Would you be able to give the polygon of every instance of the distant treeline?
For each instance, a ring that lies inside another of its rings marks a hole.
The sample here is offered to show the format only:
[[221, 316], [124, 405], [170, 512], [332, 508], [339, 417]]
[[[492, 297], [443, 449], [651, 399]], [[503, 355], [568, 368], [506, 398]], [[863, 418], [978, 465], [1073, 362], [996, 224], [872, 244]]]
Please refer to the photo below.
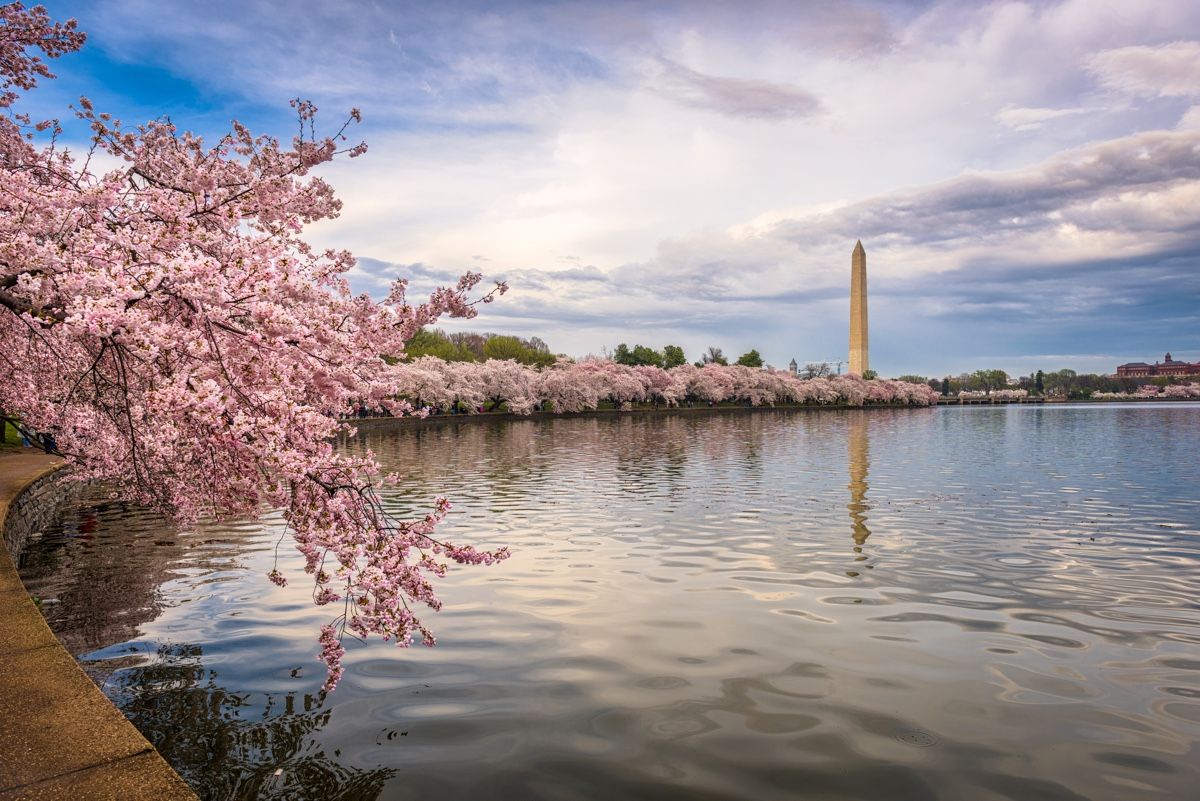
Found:
[[[636, 343], [631, 350], [624, 342], [616, 346], [611, 355], [611, 359], [616, 363], [628, 366], [652, 366], [667, 370], [686, 364], [688, 360], [682, 348], [676, 345], [665, 345], [661, 351]], [[730, 363], [721, 348], [710, 346], [693, 365], [697, 367], [713, 364], [728, 367]], [[736, 359], [733, 364], [746, 367], [759, 368], [764, 367], [764, 362], [757, 349], [752, 349]]]
[[939, 379], [913, 375], [900, 376], [898, 380], [914, 383], [925, 383], [943, 395], [957, 396], [961, 392], [993, 392], [1006, 389], [1023, 389], [1035, 396], [1063, 397], [1073, 399], [1087, 399], [1098, 393], [1116, 393], [1135, 394], [1139, 387], [1150, 385], [1160, 388], [1192, 382], [1194, 377], [1159, 376], [1134, 378], [1099, 374], [1081, 373], [1068, 369], [1047, 372], [1041, 370], [1013, 379], [1003, 370], [989, 369]]
[[[405, 360], [410, 361], [425, 356], [433, 356], [450, 362], [482, 362], [490, 360], [512, 360], [528, 366], [545, 367], [555, 364], [558, 358], [543, 340], [535, 336], [527, 338], [491, 333], [462, 332], [448, 333], [439, 329], [421, 329], [406, 344]], [[624, 342], [604, 354], [615, 363], [627, 366], [653, 366], [666, 370], [689, 363], [682, 347], [669, 344], [658, 350], [637, 343], [631, 348]], [[694, 364], [698, 368], [710, 363], [727, 367], [730, 363], [720, 347], [709, 347]], [[753, 349], [738, 357], [732, 364], [748, 367], [764, 367], [764, 362], [758, 350]], [[826, 377], [832, 374], [828, 369], [805, 377]]]
[[447, 333], [439, 329], [420, 329], [406, 344], [405, 355], [406, 361], [430, 355], [451, 362], [483, 362], [489, 360], [512, 360], [524, 365], [542, 367], [553, 365], [557, 359], [545, 342], [536, 336], [524, 339], [515, 336], [490, 333], [463, 332]]

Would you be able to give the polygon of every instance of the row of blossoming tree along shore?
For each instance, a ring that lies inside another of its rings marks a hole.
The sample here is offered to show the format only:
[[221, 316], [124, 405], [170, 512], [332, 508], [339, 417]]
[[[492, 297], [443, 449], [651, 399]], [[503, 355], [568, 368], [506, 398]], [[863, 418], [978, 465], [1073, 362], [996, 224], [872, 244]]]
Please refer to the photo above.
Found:
[[[1139, 400], [1150, 399], [1173, 400], [1200, 399], [1200, 383], [1167, 385], [1166, 388], [1148, 384], [1140, 386], [1135, 392], [1093, 392], [1089, 397], [1093, 400]], [[1022, 388], [1013, 390], [996, 390], [991, 392], [979, 391], [960, 391], [956, 397], [963, 399], [985, 399], [1016, 400], [1028, 397], [1030, 393]]]
[[1001, 389], [999, 390], [984, 391], [974, 390], [964, 390], [957, 393], [956, 398], [965, 399], [1019, 400], [1029, 397], [1030, 393], [1024, 389]]
[[1172, 400], [1200, 399], [1200, 383], [1168, 385], [1164, 388], [1149, 384], [1141, 386], [1134, 392], [1096, 392], [1091, 395], [1091, 399], [1108, 400], [1155, 399]]
[[[1200, 383], [1168, 385], [1164, 387], [1148, 384], [1140, 386], [1134, 392], [1106, 392], [1102, 391], [1092, 392], [1088, 397], [1093, 400], [1140, 400], [1149, 399], [1172, 400], [1200, 399]], [[1022, 389], [1005, 389], [988, 392], [964, 390], [959, 392], [956, 397], [963, 399], [1017, 400], [1029, 397], [1029, 391]]]
[[[367, 145], [347, 140], [347, 131], [362, 118], [357, 109], [327, 135], [319, 132], [315, 105], [295, 98], [298, 131], [287, 145], [232, 121], [230, 132], [211, 142], [176, 128], [166, 113], [143, 125], [126, 125], [80, 98], [72, 141], [90, 142], [78, 150], [64, 148], [59, 124], [17, 112], [19, 97], [53, 76], [45, 61], [77, 51], [86, 39], [73, 20], [56, 23], [42, 7], [0, 3], [0, 414], [20, 430], [49, 434], [76, 479], [104, 481], [114, 497], [152, 506], [185, 526], [205, 516], [256, 517], [277, 508], [302, 559], [315, 602], [331, 610], [319, 637], [328, 690], [341, 678], [344, 637], [379, 637], [402, 645], [435, 640], [418, 615], [422, 608], [440, 608], [432, 582], [455, 564], [490, 564], [508, 553], [445, 541], [436, 534], [450, 503], [433, 498], [428, 515], [401, 520], [384, 509], [379, 489], [400, 477], [386, 474], [372, 454], [345, 454], [332, 444], [358, 403], [402, 413], [408, 408], [396, 399], [409, 366], [386, 361], [381, 354], [403, 355], [406, 341], [442, 316], [468, 317], [506, 288], [477, 292], [481, 276], [470, 273], [421, 302], [408, 299], [405, 280], [397, 280], [384, 300], [352, 295], [345, 274], [356, 263], [349, 252], [315, 249], [300, 236], [307, 224], [339, 216], [341, 203], [314, 170], [338, 158], [362, 156]], [[271, 580], [287, 582], [278, 569]]]
[[860, 406], [880, 404], [926, 406], [936, 403], [938, 393], [926, 385], [881, 379], [865, 380], [853, 374], [824, 378], [801, 379], [788, 372], [732, 365], [707, 364], [702, 367], [683, 365], [667, 369], [651, 366], [626, 366], [607, 359], [588, 359], [537, 369], [507, 359], [481, 362], [452, 362], [433, 357], [418, 357], [398, 372], [398, 391], [415, 409], [472, 412], [505, 410], [517, 414], [545, 411], [569, 413], [598, 409], [604, 402], [623, 409], [640, 402], [671, 407], [689, 404], [737, 403], [755, 407], [787, 404]]

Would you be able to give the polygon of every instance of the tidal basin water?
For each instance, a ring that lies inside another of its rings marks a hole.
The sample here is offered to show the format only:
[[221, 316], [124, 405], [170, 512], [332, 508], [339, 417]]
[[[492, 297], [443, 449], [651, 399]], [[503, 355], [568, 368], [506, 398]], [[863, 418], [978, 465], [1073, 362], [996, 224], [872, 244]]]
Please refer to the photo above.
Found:
[[328, 611], [312, 607], [295, 554], [285, 548], [283, 566], [294, 582], [282, 591], [267, 581], [279, 522], [222, 524], [178, 533], [148, 513], [95, 498], [77, 505], [27, 553], [21, 573], [61, 638], [115, 702], [205, 799], [972, 799], [1186, 799], [1200, 790], [1200, 404], [1127, 404], [699, 414], [428, 425], [358, 439], [408, 479], [386, 502], [397, 514], [421, 514], [439, 491], [456, 502], [445, 536], [514, 550], [511, 560], [491, 568], [460, 568], [440, 586], [446, 609], [426, 618], [441, 639], [436, 649], [350, 644], [345, 678], [336, 692], [323, 697], [315, 637]]

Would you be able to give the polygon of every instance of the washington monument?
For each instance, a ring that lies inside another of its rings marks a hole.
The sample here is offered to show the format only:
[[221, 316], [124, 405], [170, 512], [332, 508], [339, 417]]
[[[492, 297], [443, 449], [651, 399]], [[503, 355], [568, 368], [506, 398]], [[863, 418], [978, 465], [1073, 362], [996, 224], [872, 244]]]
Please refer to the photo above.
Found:
[[862, 376], [869, 368], [869, 362], [866, 256], [862, 243], [858, 240], [852, 252], [852, 266], [850, 312], [849, 357], [849, 371]]

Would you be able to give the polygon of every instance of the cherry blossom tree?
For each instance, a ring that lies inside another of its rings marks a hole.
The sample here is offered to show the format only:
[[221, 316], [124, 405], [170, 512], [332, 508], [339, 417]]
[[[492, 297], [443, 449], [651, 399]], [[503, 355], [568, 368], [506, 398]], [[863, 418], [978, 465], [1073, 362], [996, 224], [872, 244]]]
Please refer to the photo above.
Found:
[[649, 382], [644, 371], [640, 372], [633, 367], [607, 359], [586, 359], [570, 367], [572, 379], [580, 383], [595, 385], [601, 398], [606, 398], [618, 407], [629, 407], [632, 403], [648, 400]]
[[419, 409], [435, 408], [440, 409], [449, 408], [458, 398], [455, 385], [457, 376], [451, 369], [451, 363], [432, 356], [424, 356], [413, 360], [407, 367], [400, 372], [400, 379], [394, 389]]
[[491, 402], [491, 410], [495, 411], [503, 404], [507, 405], [509, 411], [515, 414], [526, 414], [532, 411], [539, 402], [535, 389], [536, 371], [513, 360], [492, 359], [475, 365], [474, 373], [462, 373], [470, 377], [477, 385], [481, 394]]
[[599, 373], [585, 369], [580, 369], [577, 363], [559, 364], [543, 371], [538, 377], [537, 390], [539, 396], [550, 404], [553, 411], [560, 413], [573, 413], [597, 408], [601, 399], [609, 394]]
[[1125, 392], [1096, 392], [1091, 395], [1091, 399], [1102, 400], [1157, 399], [1200, 399], [1200, 383], [1191, 383], [1187, 384], [1174, 384], [1161, 388], [1150, 384], [1139, 386], [1133, 393]]
[[1177, 384], [1166, 386], [1161, 397], [1172, 399], [1189, 399], [1200, 398], [1200, 384]]
[[645, 386], [648, 395], [653, 401], [663, 403], [669, 407], [677, 406], [686, 394], [686, 383], [680, 380], [677, 373], [652, 366], [635, 366], [633, 370], [639, 374]]
[[[203, 516], [254, 515], [269, 507], [280, 508], [313, 582], [315, 603], [335, 605], [320, 637], [329, 690], [340, 679], [343, 635], [380, 636], [402, 645], [435, 639], [416, 611], [439, 606], [430, 578], [445, 575], [449, 563], [491, 563], [507, 555], [439, 541], [434, 530], [451, 507], [441, 498], [421, 520], [397, 520], [384, 511], [377, 490], [390, 480], [372, 457], [335, 452], [332, 437], [351, 428], [339, 421], [361, 403], [402, 415], [412, 408], [396, 399], [412, 381], [412, 368], [379, 357], [402, 354], [404, 340], [442, 315], [473, 317], [480, 275], [470, 274], [418, 304], [408, 300], [405, 281], [396, 281], [384, 302], [352, 296], [343, 275], [355, 262], [348, 252], [313, 249], [300, 235], [306, 225], [338, 216], [341, 204], [313, 169], [337, 157], [362, 155], [367, 146], [348, 142], [346, 132], [361, 117], [356, 109], [331, 136], [318, 135], [316, 107], [297, 99], [298, 132], [288, 146], [234, 122], [229, 133], [210, 144], [162, 119], [130, 128], [81, 100], [77, 115], [92, 130], [92, 149], [77, 154], [58, 146], [54, 122], [34, 122], [12, 109], [20, 94], [51, 75], [43, 61], [78, 49], [85, 39], [73, 22], [54, 23], [42, 7], [0, 6], [0, 376], [0, 407], [19, 427], [48, 434], [76, 477], [108, 481], [115, 495], [155, 506], [185, 523]], [[100, 160], [120, 165], [103, 173], [92, 166]], [[500, 285], [478, 300], [487, 302], [506, 287]], [[277, 569], [271, 580], [287, 582]]]
[[845, 374], [827, 379], [833, 398], [832, 403], [843, 403], [853, 406], [862, 406], [867, 397], [867, 382], [854, 374]]
[[444, 375], [449, 384], [453, 397], [453, 401], [461, 405], [468, 413], [475, 413], [486, 401], [483, 384], [477, 378], [480, 367], [479, 363], [458, 361], [445, 363], [444, 369]]

